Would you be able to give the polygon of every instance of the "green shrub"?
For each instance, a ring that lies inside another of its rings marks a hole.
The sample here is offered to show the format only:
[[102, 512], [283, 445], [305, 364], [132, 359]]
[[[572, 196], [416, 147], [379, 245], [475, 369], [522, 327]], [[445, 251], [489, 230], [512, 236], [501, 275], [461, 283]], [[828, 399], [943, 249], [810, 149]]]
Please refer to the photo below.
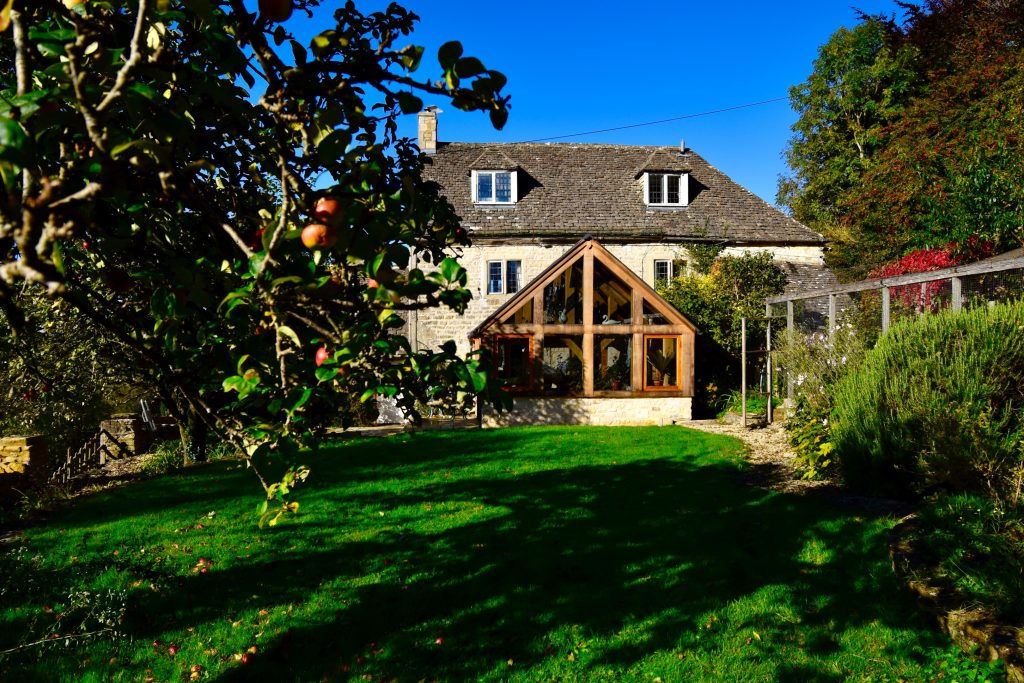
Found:
[[900, 322], [882, 337], [857, 370], [836, 384], [831, 426], [835, 452], [844, 478], [852, 485], [898, 494], [942, 489], [953, 491], [982, 491], [997, 500], [1017, 504], [1021, 491], [1024, 421], [1021, 411], [1024, 394], [1024, 301], [961, 312], [946, 312]]
[[864, 356], [866, 347], [863, 332], [855, 325], [842, 319], [832, 334], [822, 332], [811, 334], [795, 332], [786, 336], [774, 355], [775, 361], [793, 383], [797, 405], [785, 424], [797, 461], [797, 468], [804, 479], [818, 479], [832, 474], [834, 469], [829, 418], [833, 408], [834, 385], [858, 367]]
[[[731, 390], [724, 399], [722, 408], [717, 417], [723, 417], [729, 413], [741, 413], [743, 404], [742, 393], [738, 390]], [[767, 395], [758, 393], [748, 393], [746, 401], [746, 410], [748, 414], [766, 414], [767, 410], [768, 399]], [[777, 407], [781, 405], [781, 400], [773, 396], [773, 406]]]
[[1000, 616], [1018, 624], [1024, 616], [1024, 511], [1019, 509], [1001, 510], [992, 499], [976, 494], [957, 494], [939, 497], [920, 511], [924, 532], [917, 540], [927, 554], [938, 559], [938, 575], [972, 600], [996, 609]]
[[180, 469], [184, 467], [184, 456], [180, 440], [168, 440], [157, 443], [152, 453], [141, 466], [146, 474], [152, 475], [165, 474]]

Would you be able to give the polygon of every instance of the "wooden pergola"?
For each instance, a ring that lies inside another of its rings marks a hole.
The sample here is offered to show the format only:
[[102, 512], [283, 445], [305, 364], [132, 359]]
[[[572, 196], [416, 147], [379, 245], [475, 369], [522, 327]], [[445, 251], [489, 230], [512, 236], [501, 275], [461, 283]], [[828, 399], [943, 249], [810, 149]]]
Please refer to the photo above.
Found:
[[485, 346], [493, 352], [500, 376], [506, 381], [510, 390], [522, 395], [604, 397], [688, 397], [693, 395], [695, 326], [592, 237], [581, 240], [469, 334], [476, 347]]

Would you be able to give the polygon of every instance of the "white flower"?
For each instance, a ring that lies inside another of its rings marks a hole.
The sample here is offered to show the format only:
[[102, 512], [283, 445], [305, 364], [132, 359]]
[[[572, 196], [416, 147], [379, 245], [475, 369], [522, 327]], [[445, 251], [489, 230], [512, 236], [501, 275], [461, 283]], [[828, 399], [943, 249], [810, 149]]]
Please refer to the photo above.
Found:
[[822, 422], [823, 426], [827, 427], [828, 425], [828, 418], [823, 418]]
[[795, 382], [797, 386], [798, 386], [802, 385], [806, 378], [805, 375], [801, 374], [799, 375], [798, 375]]

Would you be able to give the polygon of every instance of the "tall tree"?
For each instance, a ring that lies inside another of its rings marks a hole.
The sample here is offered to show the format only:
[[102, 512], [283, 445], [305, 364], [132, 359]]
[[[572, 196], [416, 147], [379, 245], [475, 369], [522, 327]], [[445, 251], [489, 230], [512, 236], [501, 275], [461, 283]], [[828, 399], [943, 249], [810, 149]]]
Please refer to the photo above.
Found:
[[[922, 3], [897, 2], [906, 14], [902, 25], [867, 16], [852, 30], [840, 29], [821, 50], [810, 80], [794, 89], [793, 105], [801, 115], [786, 155], [794, 175], [780, 180], [779, 200], [799, 219], [822, 231], [832, 242], [827, 261], [846, 280], [865, 276], [874, 268], [914, 250], [956, 243], [966, 256], [982, 255], [977, 249], [1003, 249], [1020, 244], [1024, 230], [1024, 192], [1019, 181], [1024, 169], [1021, 145], [1024, 116], [1024, 0], [926, 0]], [[850, 118], [850, 103], [855, 111], [867, 111], [867, 119]], [[864, 83], [880, 87], [851, 87]], [[849, 97], [851, 89], [862, 96]]]
[[[451, 258], [452, 248], [467, 242], [450, 205], [421, 176], [423, 160], [413, 142], [398, 137], [396, 118], [422, 109], [421, 95], [447, 100], [460, 109], [485, 111], [499, 128], [508, 116], [504, 77], [449, 42], [438, 51], [439, 71], [418, 78], [423, 49], [404, 43], [418, 17], [396, 5], [365, 15], [350, 1], [334, 11], [333, 23], [303, 45], [284, 20], [311, 14], [319, 0], [262, 0], [257, 15], [240, 0], [12, 0], [0, 8], [0, 63], [0, 111], [0, 305], [15, 328], [24, 328], [27, 311], [11, 293], [18, 282], [29, 284], [27, 295], [59, 297], [128, 350], [139, 373], [153, 381], [199, 445], [209, 429], [243, 447], [267, 492], [285, 510], [289, 485], [306, 473], [295, 459], [300, 443], [312, 443], [327, 416], [355, 397], [394, 396], [409, 410], [439, 391], [464, 399], [476, 392], [497, 392], [480, 358], [456, 358], [453, 345], [417, 353], [395, 331], [401, 310], [435, 305], [462, 310], [470, 296], [464, 270]], [[271, 454], [294, 467], [277, 485], [262, 465]], [[426, 269], [407, 269], [412, 253]]]
[[1024, 172], [1024, 4], [1018, 0], [972, 2], [947, 0], [914, 9], [907, 24], [906, 41], [931, 46], [926, 54], [927, 87], [891, 126], [887, 144], [859, 186], [851, 189], [841, 203], [847, 224], [856, 226], [868, 242], [885, 244], [877, 253], [899, 255], [911, 250], [955, 243], [963, 247], [982, 245], [1000, 251], [1020, 244], [1024, 234], [1024, 189], [1019, 181]]
[[885, 128], [899, 115], [908, 99], [915, 93], [920, 80], [915, 67], [918, 51], [912, 46], [896, 46], [892, 38], [899, 30], [890, 18], [864, 15], [853, 29], [841, 28], [820, 48], [808, 80], [790, 89], [791, 104], [799, 115], [784, 155], [793, 175], [780, 178], [777, 201], [791, 212], [794, 217], [826, 235], [833, 243], [832, 260], [844, 265], [857, 246], [848, 244], [843, 228], [839, 202], [848, 191], [855, 186], [885, 143]]

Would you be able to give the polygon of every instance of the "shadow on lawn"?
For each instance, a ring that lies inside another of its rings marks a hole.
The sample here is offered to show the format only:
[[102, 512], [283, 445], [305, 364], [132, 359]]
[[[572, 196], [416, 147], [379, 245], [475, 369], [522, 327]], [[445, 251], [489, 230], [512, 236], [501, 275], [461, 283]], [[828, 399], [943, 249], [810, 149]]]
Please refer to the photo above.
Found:
[[[711, 659], [723, 644], [701, 639], [704, 614], [765, 587], [786, 589], [797, 616], [782, 618], [768, 607], [747, 617], [749, 623], [728, 625], [772, 634], [751, 657], [779, 661], [776, 680], [825, 681], [842, 679], [834, 671], [787, 661], [786, 648], [823, 656], [837, 650], [844, 630], [875, 620], [897, 628], [922, 627], [882, 562], [883, 539], [866, 533], [862, 522], [847, 512], [803, 499], [737, 485], [737, 468], [726, 464], [695, 467], [677, 460], [657, 459], [617, 465], [569, 467], [500, 478], [461, 479], [422, 486], [411, 476], [408, 488], [401, 492], [321, 496], [320, 507], [356, 511], [368, 505], [394, 508], [458, 501], [495, 509], [492, 517], [430, 534], [400, 527], [371, 541], [331, 545], [330, 523], [310, 520], [276, 532], [315, 538], [317, 550], [190, 577], [172, 594], [150, 594], [132, 608], [137, 613], [159, 615], [187, 612], [192, 623], [220, 620], [251, 605], [252, 586], [276, 582], [260, 591], [271, 605], [300, 602], [335, 583], [349, 603], [333, 614], [322, 614], [320, 623], [298, 625], [269, 645], [255, 662], [221, 676], [222, 680], [341, 678], [346, 664], [372, 674], [376, 680], [463, 680], [485, 675], [497, 678], [509, 659], [517, 671], [574, 653], [574, 671], [625, 669], [657, 651], [705, 652]], [[413, 442], [400, 457], [413, 468], [396, 476], [407, 477], [442, 461]], [[354, 456], [336, 475], [341, 480], [373, 476], [369, 468], [381, 455]], [[381, 580], [351, 591], [344, 582], [380, 572]], [[591, 638], [612, 638], [612, 643], [590, 653], [579, 643]], [[810, 559], [800, 553], [812, 539], [822, 548], [822, 556]], [[139, 623], [135, 636], [144, 639], [164, 626]], [[823, 635], [799, 644], [801, 634], [816, 624]], [[448, 454], [449, 466], [465, 462]], [[630, 635], [614, 639], [626, 627]]]

